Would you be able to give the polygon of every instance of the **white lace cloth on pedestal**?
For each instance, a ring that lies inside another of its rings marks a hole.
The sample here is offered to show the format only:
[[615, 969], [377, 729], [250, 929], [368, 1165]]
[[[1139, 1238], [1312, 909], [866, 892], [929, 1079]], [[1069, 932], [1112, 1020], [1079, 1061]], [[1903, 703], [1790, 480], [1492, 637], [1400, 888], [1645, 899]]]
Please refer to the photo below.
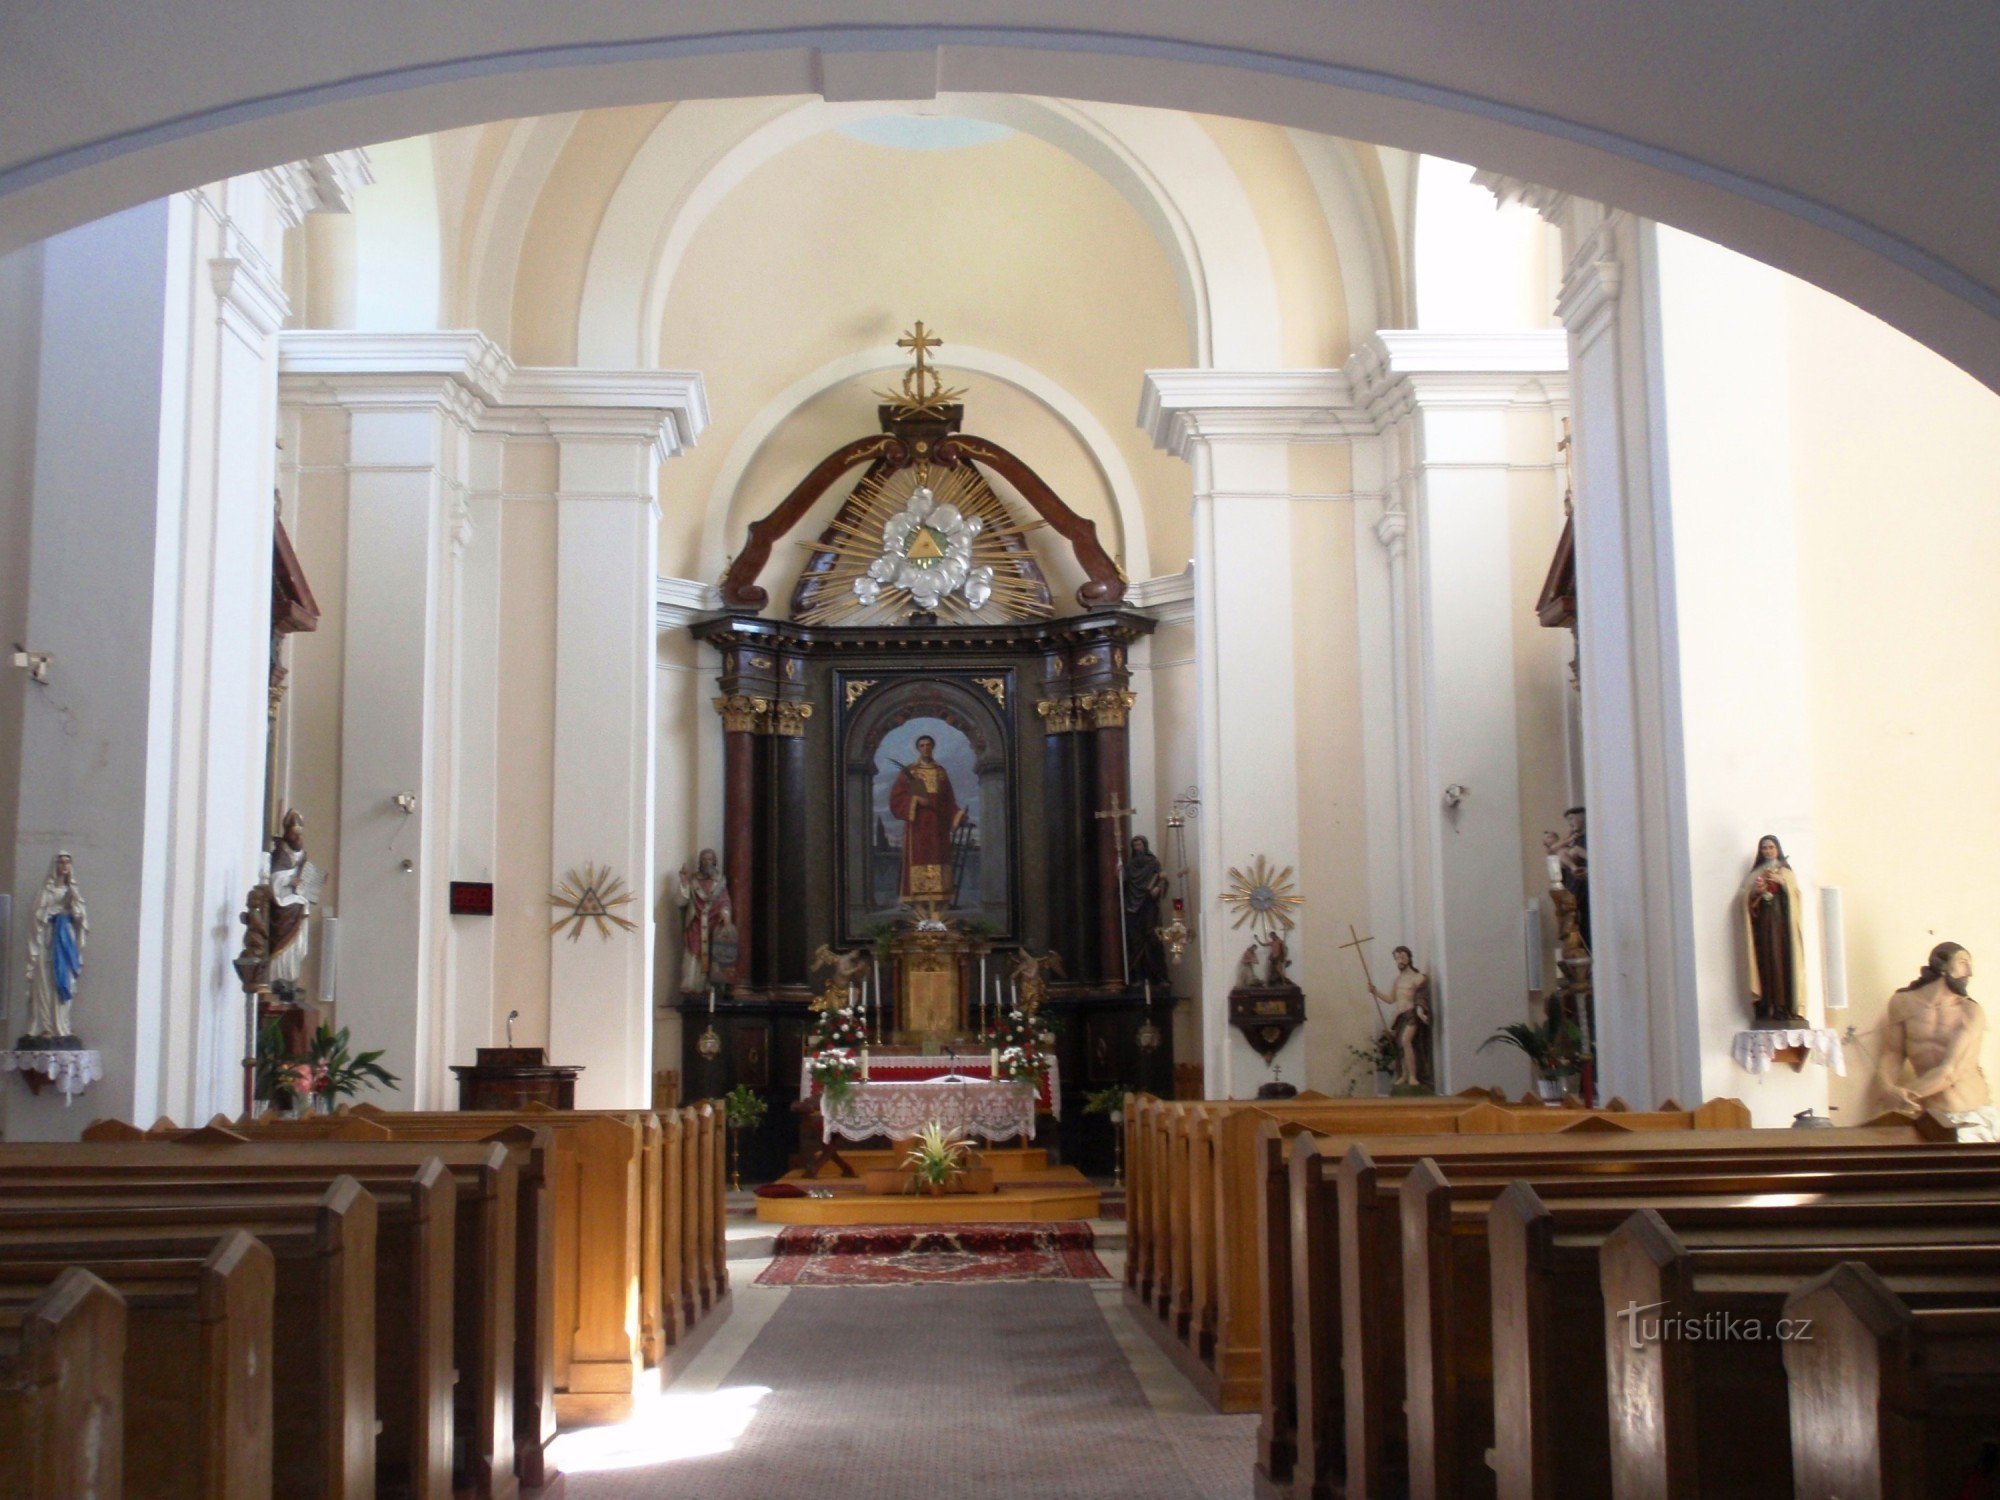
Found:
[[1966, 1111], [1947, 1111], [1944, 1116], [1957, 1130], [1957, 1141], [1971, 1143], [2000, 1143], [2000, 1107], [1989, 1105]]
[[1737, 1063], [1753, 1074], [1761, 1075], [1769, 1071], [1775, 1051], [1797, 1047], [1806, 1047], [1812, 1060], [1818, 1062], [1840, 1077], [1846, 1075], [1843, 1041], [1839, 1032], [1830, 1028], [1795, 1028], [1791, 1029], [1753, 1029], [1738, 1032], [1733, 1042], [1733, 1054]]
[[64, 1096], [65, 1104], [104, 1076], [100, 1051], [79, 1049], [24, 1049], [16, 1051], [0, 1051], [0, 1069], [42, 1074], [51, 1081]]
[[1034, 1134], [1036, 1099], [1032, 1085], [1011, 1081], [933, 1079], [923, 1081], [857, 1082], [837, 1107], [822, 1101], [825, 1140], [831, 1140], [837, 1134], [856, 1141], [883, 1134], [893, 1139], [914, 1137], [927, 1125], [937, 1123], [947, 1135], [976, 1136], [989, 1141]]
[[[959, 1055], [908, 1055], [875, 1052], [870, 1059], [870, 1081], [884, 1083], [925, 1081], [949, 1075], [985, 1079], [991, 1066], [988, 1052], [976, 1052]], [[1039, 1107], [1061, 1118], [1061, 1090], [1059, 1062], [1053, 1051], [1044, 1054], [1049, 1065], [1038, 1094]], [[811, 1072], [812, 1055], [808, 1054], [801, 1062], [800, 1089], [803, 1098], [818, 1091]]]

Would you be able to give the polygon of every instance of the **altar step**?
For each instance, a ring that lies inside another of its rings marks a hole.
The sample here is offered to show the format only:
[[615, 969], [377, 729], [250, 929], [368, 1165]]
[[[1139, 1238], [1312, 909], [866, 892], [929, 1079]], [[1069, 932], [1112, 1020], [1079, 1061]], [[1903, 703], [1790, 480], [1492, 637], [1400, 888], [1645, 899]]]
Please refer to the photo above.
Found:
[[[840, 1177], [830, 1165], [811, 1180], [795, 1169], [779, 1180], [806, 1195], [755, 1199], [756, 1219], [767, 1224], [838, 1226], [865, 1225], [931, 1225], [945, 1223], [1042, 1223], [1099, 1218], [1102, 1206], [1100, 1190], [1072, 1166], [1049, 1166], [1046, 1151], [1036, 1148], [1011, 1148], [980, 1151], [977, 1164], [993, 1172], [995, 1191], [933, 1197], [899, 1193], [869, 1192], [862, 1176]], [[852, 1150], [842, 1154], [858, 1174], [900, 1166], [902, 1153], [878, 1150]]]
[[[1046, 1148], [990, 1147], [978, 1149], [975, 1163], [993, 1170], [1002, 1181], [1045, 1173], [1051, 1170]], [[906, 1151], [901, 1149], [861, 1149], [843, 1146], [841, 1155], [857, 1172], [895, 1168], [902, 1165]], [[839, 1177], [837, 1169], [829, 1165], [821, 1168], [820, 1177], [829, 1180]], [[787, 1174], [787, 1179], [797, 1178], [801, 1175], [796, 1171]]]

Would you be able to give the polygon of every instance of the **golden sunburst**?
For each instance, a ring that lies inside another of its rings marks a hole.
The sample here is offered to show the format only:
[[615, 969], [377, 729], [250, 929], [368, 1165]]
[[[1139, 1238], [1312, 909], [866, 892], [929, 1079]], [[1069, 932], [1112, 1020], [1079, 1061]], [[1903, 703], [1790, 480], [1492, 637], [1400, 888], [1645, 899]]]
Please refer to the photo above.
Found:
[[580, 872], [573, 867], [549, 898], [551, 906], [563, 909], [563, 914], [550, 926], [551, 935], [568, 926], [569, 941], [576, 942], [588, 923], [595, 922], [601, 938], [610, 938], [613, 923], [627, 931], [635, 930], [636, 923], [618, 914], [616, 908], [631, 904], [635, 899], [621, 877], [613, 875], [608, 865], [601, 869], [588, 861]]
[[1290, 911], [1304, 904], [1293, 884], [1293, 867], [1274, 872], [1265, 856], [1259, 854], [1247, 872], [1233, 867], [1229, 870], [1230, 888], [1221, 895], [1220, 900], [1237, 909], [1232, 928], [1242, 928], [1247, 922], [1260, 937], [1281, 926], [1288, 931], [1295, 925]]

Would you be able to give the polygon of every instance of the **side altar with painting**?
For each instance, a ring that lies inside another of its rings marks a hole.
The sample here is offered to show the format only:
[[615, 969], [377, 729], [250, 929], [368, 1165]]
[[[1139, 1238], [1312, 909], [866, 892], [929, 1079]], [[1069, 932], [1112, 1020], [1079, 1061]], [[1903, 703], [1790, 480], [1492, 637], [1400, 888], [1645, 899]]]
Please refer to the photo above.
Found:
[[[1159, 934], [1172, 883], [1133, 820], [1129, 728], [1137, 697], [1129, 652], [1154, 622], [1124, 605], [1125, 580], [1088, 520], [1011, 452], [965, 430], [965, 409], [927, 359], [936, 342], [919, 327], [908, 339], [916, 365], [879, 409], [880, 427], [831, 452], [743, 536], [721, 586], [722, 611], [690, 624], [716, 677], [723, 764], [722, 845], [684, 872], [679, 986], [688, 1087], [708, 1096], [745, 1084], [775, 1106], [744, 1148], [744, 1175], [774, 1176], [798, 1150], [796, 1104], [810, 1039], [828, 1010], [853, 1009], [875, 1058], [940, 1058], [968, 1076], [988, 1074], [991, 1030], [1025, 1001], [1051, 1043], [1057, 1080], [1036, 1141], [1088, 1170], [1111, 1172], [1111, 1133], [1082, 1110], [1084, 1094], [1119, 1085], [1171, 1093], [1173, 982]], [[781, 610], [761, 580], [782, 587], [777, 560], [804, 550], [804, 561]]]

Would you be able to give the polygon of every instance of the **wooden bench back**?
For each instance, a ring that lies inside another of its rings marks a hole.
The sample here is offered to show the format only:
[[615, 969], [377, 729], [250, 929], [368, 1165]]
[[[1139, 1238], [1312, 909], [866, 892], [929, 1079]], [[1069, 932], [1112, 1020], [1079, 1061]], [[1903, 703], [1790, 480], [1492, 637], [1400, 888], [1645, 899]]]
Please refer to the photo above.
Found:
[[0, 1493], [26, 1500], [113, 1500], [123, 1495], [124, 1371], [127, 1314], [123, 1298], [99, 1278], [79, 1267], [67, 1267], [38, 1298], [22, 1306], [0, 1306]]

